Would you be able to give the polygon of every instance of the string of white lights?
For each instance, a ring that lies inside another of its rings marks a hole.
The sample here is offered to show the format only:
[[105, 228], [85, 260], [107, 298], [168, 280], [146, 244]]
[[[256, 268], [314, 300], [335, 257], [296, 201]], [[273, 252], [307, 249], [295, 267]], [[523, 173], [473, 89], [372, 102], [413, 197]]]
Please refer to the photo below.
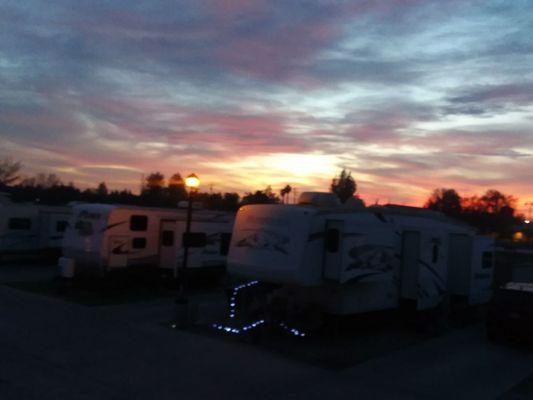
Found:
[[265, 323], [265, 320], [259, 320], [240, 328], [232, 327], [220, 324], [213, 324], [212, 327], [218, 330], [223, 331], [227, 333], [238, 334], [246, 332], [255, 328]]
[[235, 307], [236, 309], [236, 303], [238, 292], [243, 289], [256, 285], [260, 282], [258, 281], [251, 281], [251, 282], [237, 286], [234, 288], [232, 294], [230, 298], [229, 311], [229, 318], [233, 319], [234, 317], [235, 319], [236, 312]]
[[[265, 324], [265, 320], [261, 319], [253, 322], [249, 324], [242, 327], [234, 327], [226, 325], [220, 324], [214, 324], [211, 326], [215, 329], [223, 332], [237, 335], [251, 330], [261, 325]], [[258, 284], [260, 281], [252, 281], [247, 283], [234, 287], [230, 298], [229, 307], [229, 318], [234, 319], [236, 315], [237, 299], [239, 292], [243, 289], [251, 287]], [[307, 335], [305, 333], [297, 329], [289, 327], [288, 325], [283, 322], [278, 325], [286, 331], [291, 334], [298, 337], [304, 337]]]

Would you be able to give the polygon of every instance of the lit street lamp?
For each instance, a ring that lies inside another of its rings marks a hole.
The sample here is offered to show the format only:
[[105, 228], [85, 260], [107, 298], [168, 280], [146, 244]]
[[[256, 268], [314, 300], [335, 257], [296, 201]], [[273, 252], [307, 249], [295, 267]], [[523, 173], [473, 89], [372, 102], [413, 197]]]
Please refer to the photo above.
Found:
[[178, 280], [178, 296], [176, 300], [177, 308], [177, 324], [181, 327], [185, 327], [189, 321], [189, 306], [186, 292], [187, 288], [187, 282], [188, 276], [187, 269], [190, 241], [192, 214], [192, 200], [200, 185], [200, 179], [194, 174], [190, 174], [185, 180], [185, 185], [188, 190], [188, 201], [185, 234], [184, 232], [182, 243], [184, 249], [182, 265], [178, 270], [177, 276]]

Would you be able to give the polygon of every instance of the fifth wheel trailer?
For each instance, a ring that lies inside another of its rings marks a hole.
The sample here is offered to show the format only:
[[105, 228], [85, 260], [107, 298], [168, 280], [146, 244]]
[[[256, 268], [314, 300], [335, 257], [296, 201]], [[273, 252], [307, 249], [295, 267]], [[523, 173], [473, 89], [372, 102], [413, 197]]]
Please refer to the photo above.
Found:
[[[80, 204], [73, 207], [72, 220], [63, 242], [63, 256], [60, 260], [60, 267], [69, 266], [77, 272], [95, 272], [100, 274], [130, 267], [148, 266], [162, 268], [176, 273], [176, 268], [181, 265], [183, 254], [182, 238], [185, 229], [186, 211], [179, 209], [164, 209], [102, 204]], [[194, 210], [191, 229], [195, 234], [198, 242], [189, 251], [188, 268], [225, 268], [226, 257], [234, 216], [229, 213], [200, 210]]]
[[12, 203], [7, 201], [0, 204], [0, 255], [19, 255], [36, 254], [48, 252], [59, 251], [65, 230], [67, 229], [68, 221], [71, 213], [70, 208], [23, 203]]
[[344, 207], [332, 200], [326, 202], [327, 194], [308, 193], [303, 196], [306, 204], [292, 205], [253, 205], [242, 207], [237, 214], [228, 260], [228, 272], [239, 276], [268, 283], [276, 289], [269, 295], [295, 307], [313, 306], [332, 314], [352, 314], [397, 308], [404, 304], [417, 310], [432, 309], [451, 297], [464, 299], [469, 304], [485, 303], [490, 297], [492, 273], [492, 240], [478, 237], [472, 229], [429, 210], [400, 207], [375, 207], [364, 209]]

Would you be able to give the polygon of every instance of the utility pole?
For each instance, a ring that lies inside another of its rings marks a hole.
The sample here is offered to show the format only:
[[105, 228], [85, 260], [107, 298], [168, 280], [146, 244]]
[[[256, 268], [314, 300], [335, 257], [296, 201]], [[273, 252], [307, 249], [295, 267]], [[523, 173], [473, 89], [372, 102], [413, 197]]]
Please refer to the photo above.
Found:
[[529, 206], [528, 211], [528, 215], [527, 217], [530, 222], [532, 219], [532, 210], [533, 202], [526, 202], [525, 205], [526, 207]]

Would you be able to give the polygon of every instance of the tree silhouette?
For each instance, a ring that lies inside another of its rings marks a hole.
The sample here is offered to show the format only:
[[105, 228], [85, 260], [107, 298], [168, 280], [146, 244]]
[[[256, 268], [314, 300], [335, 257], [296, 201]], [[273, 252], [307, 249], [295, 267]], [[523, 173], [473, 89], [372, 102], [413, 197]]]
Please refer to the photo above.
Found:
[[165, 184], [165, 179], [163, 174], [159, 172], [155, 172], [151, 173], [146, 177], [145, 184], [147, 190], [154, 191], [159, 190], [163, 188]]
[[59, 177], [54, 174], [50, 174], [40, 173], [35, 176], [23, 179], [20, 184], [21, 186], [30, 187], [51, 188], [61, 186], [63, 186], [63, 183]]
[[187, 198], [187, 193], [184, 181], [180, 173], [176, 173], [172, 175], [168, 182], [168, 195], [171, 203], [176, 203]]
[[16, 162], [9, 158], [5, 158], [0, 161], [0, 187], [5, 186], [10, 186], [16, 182], [21, 178], [18, 174], [22, 166], [20, 162]]
[[504, 194], [494, 189], [489, 190], [482, 196], [474, 196], [463, 198], [453, 189], [435, 189], [430, 197], [426, 202], [425, 207], [440, 211], [470, 224], [478, 229], [480, 233], [489, 234], [494, 234], [501, 238], [511, 237], [513, 230], [513, 226], [519, 222], [520, 218], [514, 215], [517, 199], [512, 196]]
[[107, 186], [105, 182], [101, 182], [98, 186], [96, 191], [98, 195], [99, 196], [105, 198], [109, 194]]
[[243, 197], [242, 202], [243, 205], [248, 204], [270, 204], [279, 203], [280, 199], [273, 192], [271, 186], [267, 186], [267, 188], [263, 191], [258, 190], [253, 193], [249, 192]]
[[[482, 210], [489, 213], [497, 214], [501, 213], [503, 209], [509, 208], [514, 209], [516, 205], [517, 200], [512, 196], [505, 195], [497, 190], [491, 189], [486, 192], [479, 200]], [[505, 212], [509, 212], [507, 209]]]
[[357, 188], [357, 184], [351, 175], [351, 172], [347, 172], [344, 168], [337, 178], [333, 178], [331, 185], [330, 190], [337, 195], [341, 202], [344, 203], [355, 194]]
[[461, 198], [459, 194], [453, 189], [439, 188], [441, 189], [435, 189], [430, 197], [427, 201], [424, 207], [434, 210], [439, 211], [451, 216], [458, 216], [462, 211]]
[[290, 194], [292, 190], [292, 188], [290, 185], [286, 185], [285, 187], [281, 189], [280, 194], [282, 199], [282, 203], [285, 204], [286, 202], [286, 196]]

